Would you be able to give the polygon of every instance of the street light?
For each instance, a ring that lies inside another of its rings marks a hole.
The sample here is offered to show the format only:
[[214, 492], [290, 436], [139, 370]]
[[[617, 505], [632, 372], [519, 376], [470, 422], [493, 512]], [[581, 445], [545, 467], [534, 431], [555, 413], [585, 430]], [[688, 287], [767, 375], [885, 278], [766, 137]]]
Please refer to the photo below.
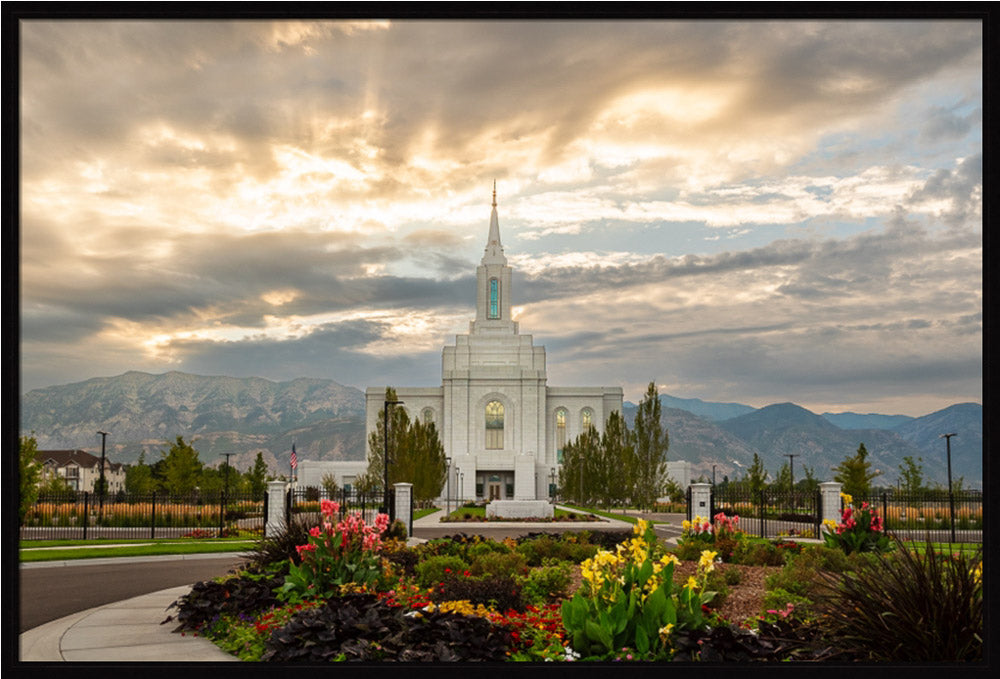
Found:
[[716, 466], [714, 463], [712, 466], [712, 484], [713, 488], [715, 487], [716, 483]]
[[450, 516], [451, 511], [450, 506], [450, 482], [452, 471], [451, 469], [452, 459], [450, 456], [445, 458], [447, 469], [447, 480], [446, 503], [447, 510], [446, 512], [446, 516]]
[[229, 457], [233, 454], [229, 453], [224, 453], [225, 458], [224, 487], [221, 500], [220, 511], [220, 531], [219, 536], [220, 538], [224, 536], [224, 528], [226, 508], [226, 502], [228, 491]]
[[99, 506], [99, 517], [103, 517], [103, 507], [105, 491], [105, 445], [107, 433], [109, 432], [101, 431], [96, 432], [102, 436], [101, 456], [100, 479]]
[[460, 501], [464, 503], [464, 472], [459, 472], [459, 489]]
[[550, 471], [550, 485], [549, 489], [550, 501], [555, 502], [555, 468], [551, 466]]
[[801, 455], [799, 454], [786, 454], [790, 459], [790, 490], [794, 493], [794, 457]]
[[939, 436], [939, 438], [945, 438], [946, 442], [947, 460], [947, 471], [948, 489], [950, 512], [951, 534], [951, 542], [955, 542], [955, 522], [954, 501], [952, 483], [951, 467], [950, 444], [950, 438], [957, 435], [957, 433], [947, 433]]
[[[383, 429], [384, 447], [384, 495], [383, 502], [386, 514], [389, 514], [389, 477], [388, 473], [389, 457], [389, 450], [388, 446], [389, 436], [389, 405], [395, 405], [402, 404], [404, 401], [394, 400], [384, 400], [384, 425]], [[390, 515], [390, 522], [394, 519], [394, 515]]]

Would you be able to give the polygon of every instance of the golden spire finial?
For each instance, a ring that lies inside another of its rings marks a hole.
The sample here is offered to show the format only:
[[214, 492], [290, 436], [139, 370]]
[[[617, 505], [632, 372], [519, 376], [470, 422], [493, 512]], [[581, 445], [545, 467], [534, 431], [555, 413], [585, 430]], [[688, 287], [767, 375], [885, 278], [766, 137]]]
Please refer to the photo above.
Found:
[[496, 200], [496, 181], [494, 178], [492, 208], [496, 208], [497, 205]]

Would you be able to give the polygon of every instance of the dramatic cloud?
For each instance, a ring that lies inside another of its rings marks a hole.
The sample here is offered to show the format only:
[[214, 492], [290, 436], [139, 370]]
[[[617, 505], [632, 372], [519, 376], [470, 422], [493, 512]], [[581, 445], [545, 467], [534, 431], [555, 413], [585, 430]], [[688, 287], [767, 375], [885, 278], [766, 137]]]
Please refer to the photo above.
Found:
[[521, 330], [547, 346], [550, 384], [622, 384], [633, 400], [651, 378], [673, 395], [756, 404], [791, 400], [815, 410], [880, 410], [920, 415], [954, 402], [982, 399], [982, 26], [975, 21], [26, 21], [21, 22], [21, 377], [23, 390], [137, 369], [289, 378], [322, 375], [349, 384], [435, 385], [440, 380], [440, 347], [467, 329], [473, 312], [475, 272], [485, 241], [492, 185], [496, 179], [502, 239], [514, 270], [513, 299]]

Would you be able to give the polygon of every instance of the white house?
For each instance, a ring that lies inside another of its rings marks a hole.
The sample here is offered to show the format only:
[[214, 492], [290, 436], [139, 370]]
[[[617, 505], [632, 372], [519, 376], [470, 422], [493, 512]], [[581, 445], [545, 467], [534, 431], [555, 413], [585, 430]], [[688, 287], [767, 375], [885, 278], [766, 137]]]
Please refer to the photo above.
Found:
[[[63, 477], [72, 490], [93, 492], [100, 477], [101, 458], [81, 450], [48, 450], [36, 452], [35, 459], [43, 468], [43, 479], [56, 475]], [[123, 464], [111, 462], [105, 458], [105, 479], [108, 484], [108, 494], [124, 490], [125, 480], [125, 469]]]

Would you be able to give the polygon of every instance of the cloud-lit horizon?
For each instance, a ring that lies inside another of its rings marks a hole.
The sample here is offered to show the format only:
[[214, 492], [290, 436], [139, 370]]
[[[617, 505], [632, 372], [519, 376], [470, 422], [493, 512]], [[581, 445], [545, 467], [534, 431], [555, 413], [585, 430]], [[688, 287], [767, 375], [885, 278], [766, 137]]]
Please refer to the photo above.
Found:
[[263, 377], [280, 381], [311, 375], [350, 385], [434, 386], [440, 384], [441, 351], [473, 318], [475, 270], [485, 244], [494, 179], [503, 244], [514, 269], [512, 298], [521, 330], [546, 347], [549, 385], [621, 385], [635, 402], [651, 379], [671, 395], [754, 405], [791, 401], [813, 410], [919, 415], [982, 396], [982, 32], [979, 21], [22, 21], [21, 26], [21, 391], [135, 370]]

